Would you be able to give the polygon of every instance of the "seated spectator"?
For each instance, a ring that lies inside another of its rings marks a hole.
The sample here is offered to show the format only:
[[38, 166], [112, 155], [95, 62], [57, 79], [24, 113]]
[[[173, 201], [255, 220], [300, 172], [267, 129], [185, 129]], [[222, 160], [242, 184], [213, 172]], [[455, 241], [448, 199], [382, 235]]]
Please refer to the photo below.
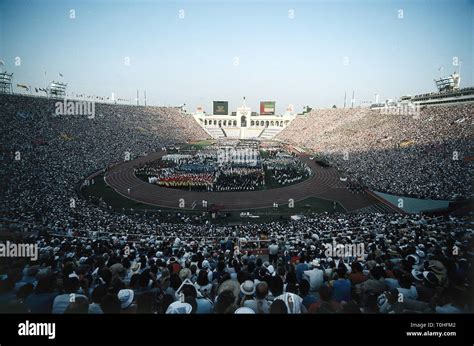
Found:
[[313, 268], [309, 270], [304, 271], [303, 276], [303, 278], [307, 278], [309, 280], [310, 286], [310, 291], [313, 292], [317, 292], [323, 283], [324, 281], [324, 274], [323, 270], [320, 269], [320, 261], [316, 259], [311, 262], [311, 264]]
[[351, 282], [345, 277], [346, 275], [346, 269], [341, 267], [340, 266], [337, 270], [337, 279], [333, 281], [332, 285], [334, 292], [334, 298], [337, 302], [346, 301], [346, 302], [351, 301]]
[[288, 310], [287, 306], [283, 300], [278, 299], [273, 302], [270, 307], [270, 314], [288, 314]]
[[85, 295], [78, 293], [79, 291], [80, 285], [78, 277], [75, 275], [70, 274], [69, 277], [65, 278], [63, 281], [64, 294], [59, 295], [54, 298], [53, 304], [52, 313], [57, 314], [63, 314], [70, 303], [75, 301], [76, 298], [81, 297], [88, 299]]
[[89, 303], [87, 299], [83, 297], [77, 297], [74, 302], [71, 302], [67, 307], [64, 312], [64, 314], [88, 314], [89, 308]]
[[136, 304], [134, 303], [135, 295], [133, 290], [129, 289], [122, 289], [118, 292], [117, 296], [120, 301], [121, 305], [121, 313], [136, 313]]
[[32, 313], [51, 313], [53, 305], [54, 300], [57, 295], [54, 291], [54, 276], [48, 275], [39, 279], [33, 293], [26, 298], [26, 303], [28, 310]]
[[400, 287], [398, 288], [397, 289], [400, 294], [405, 298], [412, 299], [416, 300], [418, 297], [417, 289], [416, 288], [412, 283], [410, 276], [405, 274], [404, 276], [403, 274], [399, 280]]
[[310, 305], [316, 302], [317, 298], [309, 292], [310, 288], [310, 284], [307, 280], [303, 279], [300, 284], [299, 287], [300, 297], [303, 298], [303, 305], [308, 309]]
[[362, 296], [362, 301], [365, 303], [370, 295], [378, 296], [387, 290], [387, 286], [384, 280], [384, 269], [380, 266], [375, 266], [370, 270], [370, 274], [368, 278], [360, 284], [356, 286], [356, 292]]
[[[293, 314], [297, 314], [306, 313], [306, 309], [303, 304], [303, 299], [299, 296], [293, 293], [283, 293], [283, 294], [275, 298], [275, 300], [282, 300], [286, 305], [288, 310], [288, 313]], [[273, 305], [275, 301], [272, 303]]]
[[259, 282], [256, 287], [255, 298], [251, 300], [246, 300], [243, 306], [247, 307], [251, 309], [258, 314], [268, 314], [270, 309], [271, 303], [267, 300], [268, 292], [269, 294], [268, 285], [266, 282]]
[[245, 302], [249, 300], [253, 300], [254, 295], [255, 291], [255, 287], [254, 282], [253, 282], [249, 280], [246, 281], [240, 285], [240, 291], [241, 295], [240, 304], [241, 307], [244, 306]]
[[102, 311], [106, 314], [119, 314], [121, 311], [121, 302], [117, 296], [116, 294], [108, 293], [102, 298], [101, 305], [101, 307]]
[[237, 308], [236, 304], [235, 303], [236, 298], [233, 292], [228, 290], [224, 290], [221, 294], [218, 295], [217, 300], [214, 306], [214, 312], [218, 314], [233, 314]]
[[320, 299], [316, 303], [311, 304], [308, 310], [309, 313], [336, 313], [342, 310], [341, 304], [332, 298], [332, 289], [329, 287], [324, 285], [320, 287], [319, 292]]
[[360, 284], [368, 279], [368, 278], [363, 272], [363, 268], [360, 262], [354, 262], [350, 265], [352, 270], [348, 277], [352, 284], [353, 285], [355, 285]]

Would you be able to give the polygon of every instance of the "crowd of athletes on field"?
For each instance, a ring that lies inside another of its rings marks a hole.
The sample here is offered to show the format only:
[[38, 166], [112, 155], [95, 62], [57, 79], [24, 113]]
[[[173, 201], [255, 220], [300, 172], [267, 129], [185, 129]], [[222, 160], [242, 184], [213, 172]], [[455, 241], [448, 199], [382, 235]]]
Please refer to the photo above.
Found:
[[351, 108], [315, 110], [297, 118], [276, 137], [287, 142], [313, 149], [341, 171], [350, 181], [354, 181], [374, 190], [409, 197], [452, 200], [472, 197], [470, 178], [472, 171], [472, 125], [474, 110], [474, 105], [459, 105], [457, 106], [439, 106], [398, 114], [396, 110], [383, 112], [371, 110], [367, 108]]
[[270, 150], [266, 149], [266, 157], [262, 159], [260, 155], [258, 144], [253, 141], [242, 142], [224, 143], [218, 142], [199, 150], [185, 148], [177, 152], [173, 152], [165, 155], [159, 159], [139, 166], [135, 168], [135, 174], [148, 182], [162, 186], [197, 191], [250, 191], [266, 188], [266, 182], [270, 183], [271, 187], [283, 186], [296, 183], [310, 176], [311, 169], [294, 154], [285, 151], [280, 145], [276, 145]]
[[[260, 313], [413, 312], [457, 312], [472, 311], [472, 227], [467, 218], [454, 216], [435, 218], [418, 215], [346, 214], [320, 215], [301, 220], [239, 226], [217, 226], [203, 222], [163, 223], [155, 215], [117, 213], [88, 203], [77, 196], [76, 185], [89, 173], [103, 168], [112, 162], [122, 161], [128, 151], [133, 157], [168, 144], [202, 138], [203, 131], [177, 109], [107, 105], [96, 105], [96, 117], [54, 115], [54, 100], [16, 96], [0, 95], [0, 107], [3, 111], [1, 185], [3, 196], [0, 207], [3, 239], [36, 243], [41, 251], [37, 261], [12, 258], [0, 258], [0, 310], [8, 312], [41, 312], [66, 313], [73, 312], [214, 313], [256, 312]], [[361, 258], [326, 253], [324, 245], [333, 241], [337, 244], [364, 244], [364, 252]], [[269, 257], [246, 253], [259, 247], [268, 249]], [[270, 240], [270, 245], [255, 240]]]

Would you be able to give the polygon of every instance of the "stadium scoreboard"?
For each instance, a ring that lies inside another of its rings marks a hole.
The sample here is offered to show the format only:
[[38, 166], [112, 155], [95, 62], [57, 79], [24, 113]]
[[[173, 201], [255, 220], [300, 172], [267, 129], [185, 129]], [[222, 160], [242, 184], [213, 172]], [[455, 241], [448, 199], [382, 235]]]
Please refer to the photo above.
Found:
[[213, 114], [216, 115], [228, 115], [228, 101], [213, 101]]
[[275, 115], [275, 101], [261, 101], [260, 104], [260, 115]]

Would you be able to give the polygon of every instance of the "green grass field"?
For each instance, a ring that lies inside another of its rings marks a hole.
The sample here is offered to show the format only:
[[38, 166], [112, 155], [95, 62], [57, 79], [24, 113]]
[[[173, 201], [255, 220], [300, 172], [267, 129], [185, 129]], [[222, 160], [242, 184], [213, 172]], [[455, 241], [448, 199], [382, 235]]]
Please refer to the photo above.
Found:
[[211, 145], [216, 142], [214, 141], [216, 140], [201, 140], [203, 141], [193, 142], [192, 142], [188, 144], [181, 149], [185, 150], [198, 150], [210, 145]]

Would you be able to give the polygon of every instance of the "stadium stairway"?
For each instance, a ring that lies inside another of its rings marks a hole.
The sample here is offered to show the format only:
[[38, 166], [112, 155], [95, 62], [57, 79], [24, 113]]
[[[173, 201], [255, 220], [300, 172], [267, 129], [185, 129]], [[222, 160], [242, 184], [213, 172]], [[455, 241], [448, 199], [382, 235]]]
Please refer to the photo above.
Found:
[[209, 127], [205, 129], [207, 130], [207, 131], [213, 138], [217, 139], [218, 138], [222, 138], [227, 137], [227, 136], [224, 130], [220, 127]]
[[270, 139], [274, 137], [280, 132], [281, 132], [282, 128], [266, 128], [262, 130], [263, 131], [259, 134], [258, 138], [266, 139]]

